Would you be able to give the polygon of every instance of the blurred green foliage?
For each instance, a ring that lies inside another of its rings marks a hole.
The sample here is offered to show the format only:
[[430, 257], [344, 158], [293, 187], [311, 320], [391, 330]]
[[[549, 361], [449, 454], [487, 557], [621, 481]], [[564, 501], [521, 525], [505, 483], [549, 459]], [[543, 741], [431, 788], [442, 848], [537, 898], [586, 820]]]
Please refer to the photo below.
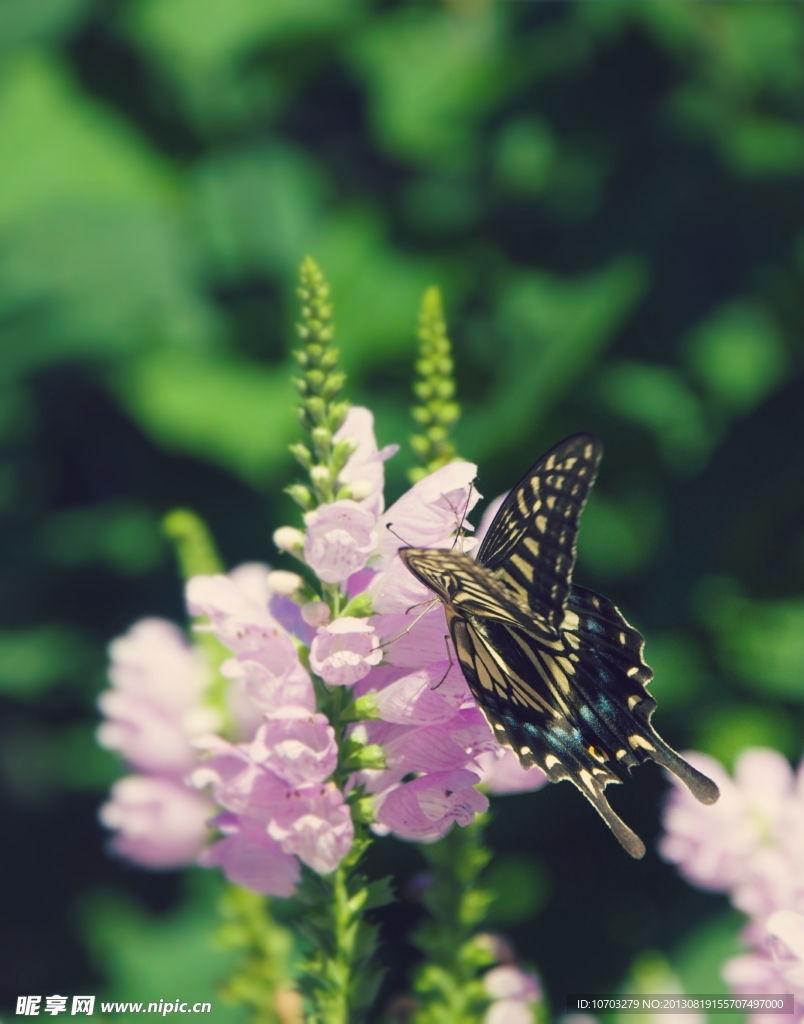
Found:
[[[580, 536], [578, 580], [610, 595], [646, 634], [660, 729], [676, 747], [696, 745], [729, 763], [746, 744], [770, 744], [797, 759], [804, 729], [804, 404], [801, 393], [804, 255], [804, 8], [780, 3], [496, 3], [489, 0], [269, 0], [5, 0], [0, 10], [0, 514], [3, 518], [0, 765], [10, 831], [4, 877], [16, 880], [0, 930], [3, 999], [12, 1004], [18, 978], [40, 991], [103, 990], [122, 1000], [209, 988], [230, 961], [210, 948], [215, 880], [180, 895], [175, 879], [142, 875], [103, 856], [94, 811], [118, 765], [91, 743], [104, 646], [140, 615], [181, 617], [180, 588], [158, 526], [166, 510], [191, 506], [211, 524], [225, 562], [274, 558], [269, 534], [295, 514], [280, 493], [293, 474], [286, 445], [297, 438], [290, 365], [297, 266], [309, 253], [330, 281], [349, 397], [375, 410], [380, 444], [407, 439], [417, 310], [426, 286], [442, 287], [463, 415], [456, 431], [457, 450], [477, 463], [487, 499], [508, 488], [540, 451], [571, 430], [595, 429], [608, 451]], [[710, 898], [694, 894], [654, 857], [626, 872], [573, 793], [547, 791], [498, 803], [489, 915], [540, 969], [556, 1006], [575, 982], [609, 992], [627, 978], [639, 949], [655, 949], [688, 990], [717, 991], [717, 969], [740, 927]], [[381, 1002], [405, 990], [414, 969], [408, 938], [422, 913], [412, 898], [386, 933], [393, 965]], [[639, 832], [655, 835], [659, 783], [647, 768], [622, 792]], [[415, 875], [416, 854], [389, 839], [376, 854], [379, 874]], [[405, 452], [388, 464], [389, 500], [401, 492], [413, 457]], [[42, 929], [26, 946], [34, 892]]]

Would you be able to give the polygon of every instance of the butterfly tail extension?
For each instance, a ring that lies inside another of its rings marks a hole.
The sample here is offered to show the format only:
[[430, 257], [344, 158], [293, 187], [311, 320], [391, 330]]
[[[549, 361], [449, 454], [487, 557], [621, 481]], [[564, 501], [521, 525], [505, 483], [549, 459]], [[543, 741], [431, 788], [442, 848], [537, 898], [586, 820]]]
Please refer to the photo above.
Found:
[[[569, 779], [589, 801], [608, 826], [626, 852], [635, 859], [641, 859], [646, 852], [644, 843], [618, 816], [611, 807], [605, 796], [604, 787], [598, 780], [587, 772], [582, 772], [582, 780], [568, 774], [564, 777]], [[611, 778], [606, 781], [617, 781]]]
[[654, 732], [651, 738], [655, 749], [650, 752], [650, 758], [658, 764], [671, 772], [683, 782], [698, 801], [706, 805], [714, 804], [720, 796], [720, 792], [716, 784], [692, 766], [670, 747]]

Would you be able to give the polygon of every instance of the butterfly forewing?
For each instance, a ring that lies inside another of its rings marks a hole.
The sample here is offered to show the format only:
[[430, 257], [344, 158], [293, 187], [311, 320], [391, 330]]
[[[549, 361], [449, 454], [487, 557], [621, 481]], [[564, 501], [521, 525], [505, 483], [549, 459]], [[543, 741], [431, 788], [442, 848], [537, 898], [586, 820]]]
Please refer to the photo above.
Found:
[[556, 627], [561, 623], [575, 559], [575, 549], [579, 517], [595, 477], [602, 453], [602, 443], [591, 434], [576, 434], [559, 443], [539, 460], [510, 492], [490, 527], [478, 552], [477, 561], [493, 573], [524, 605]]

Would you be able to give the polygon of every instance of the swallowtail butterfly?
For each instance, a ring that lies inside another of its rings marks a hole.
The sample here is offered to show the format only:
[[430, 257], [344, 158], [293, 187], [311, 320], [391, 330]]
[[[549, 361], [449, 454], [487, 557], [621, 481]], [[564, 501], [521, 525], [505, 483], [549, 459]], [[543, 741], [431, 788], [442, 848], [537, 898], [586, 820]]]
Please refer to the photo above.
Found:
[[657, 703], [645, 688], [654, 674], [643, 658], [644, 639], [609, 600], [571, 582], [579, 518], [602, 456], [602, 442], [591, 434], [575, 434], [562, 441], [540, 458], [508, 495], [492, 523], [474, 559], [457, 551], [406, 547], [398, 552], [409, 570], [444, 604], [450, 635], [465, 677], [497, 740], [515, 751], [524, 769], [539, 766], [553, 783], [568, 778], [590, 801], [628, 853], [639, 859], [646, 850], [641, 840], [612, 810], [603, 792], [606, 784], [624, 781], [632, 768], [651, 759], [677, 775], [702, 804], [714, 803], [720, 794], [715, 784], [680, 757], [657, 734], [649, 722]]

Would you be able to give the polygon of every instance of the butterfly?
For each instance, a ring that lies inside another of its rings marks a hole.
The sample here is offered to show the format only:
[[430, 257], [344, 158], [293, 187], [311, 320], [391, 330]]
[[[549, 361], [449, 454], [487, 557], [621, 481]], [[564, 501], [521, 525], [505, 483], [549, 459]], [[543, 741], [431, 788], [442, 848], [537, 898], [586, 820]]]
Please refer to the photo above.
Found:
[[639, 859], [645, 854], [644, 843], [613, 811], [603, 792], [607, 784], [625, 781], [632, 768], [650, 759], [674, 773], [704, 805], [714, 803], [720, 795], [717, 786], [685, 761], [656, 734], [650, 720], [657, 703], [645, 688], [654, 675], [643, 657], [644, 640], [609, 599], [572, 583], [579, 518], [597, 473], [604, 446], [593, 434], [581, 433], [567, 437], [539, 459], [507, 496], [485, 535], [475, 559], [457, 551], [404, 547], [398, 553], [411, 573], [443, 603], [452, 642], [467, 683], [498, 742], [513, 749], [525, 769], [538, 766], [552, 782], [570, 780], [592, 804], [628, 853]]

